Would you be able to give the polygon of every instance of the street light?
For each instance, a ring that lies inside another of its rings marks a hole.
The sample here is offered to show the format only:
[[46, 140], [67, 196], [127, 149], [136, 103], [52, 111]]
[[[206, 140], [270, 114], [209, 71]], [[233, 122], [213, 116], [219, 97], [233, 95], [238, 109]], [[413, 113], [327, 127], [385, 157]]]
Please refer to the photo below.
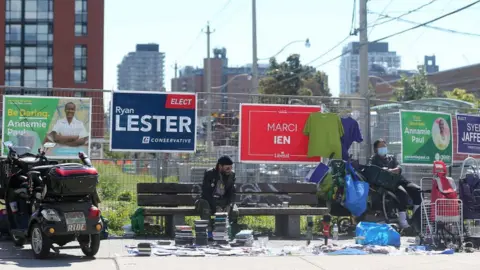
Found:
[[252, 78], [251, 74], [243, 73], [245, 74], [240, 74], [236, 75], [233, 77], [228, 81], [224, 84], [219, 86], [211, 87], [211, 89], [220, 89], [226, 86], [236, 79], [240, 77], [247, 77], [247, 80], [251, 80]]
[[274, 55], [268, 58], [256, 59], [259, 60], [268, 60], [279, 55], [281, 53], [288, 47], [293, 44], [301, 43], [305, 43], [304, 44], [306, 48], [310, 48], [311, 44], [309, 40], [309, 38], [305, 39], [307, 40], [296, 40], [291, 42], [287, 44], [278, 52]]

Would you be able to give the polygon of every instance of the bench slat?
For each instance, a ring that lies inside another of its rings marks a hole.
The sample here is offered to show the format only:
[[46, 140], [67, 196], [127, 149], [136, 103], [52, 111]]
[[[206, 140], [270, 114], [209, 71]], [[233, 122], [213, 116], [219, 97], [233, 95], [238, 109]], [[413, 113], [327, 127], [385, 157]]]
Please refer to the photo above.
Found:
[[[316, 193], [318, 187], [314, 184], [304, 183], [258, 183], [254, 184], [244, 183], [238, 183], [236, 186], [237, 193], [308, 193]], [[167, 194], [184, 193], [201, 193], [201, 183], [137, 183], [137, 192], [140, 194], [146, 194], [163, 193]]]
[[[244, 196], [237, 195], [236, 202], [239, 206], [246, 203], [264, 203], [276, 205], [282, 204], [283, 202], [287, 202], [291, 205], [316, 205], [318, 201], [316, 194], [290, 195], [260, 195]], [[190, 194], [166, 195], [159, 195], [137, 194], [137, 200], [138, 206], [162, 206], [166, 207], [171, 206], [193, 206], [197, 197]]]
[[[294, 208], [269, 208], [261, 207], [263, 208], [251, 207], [239, 207], [239, 216], [251, 216], [274, 215], [313, 215], [315, 216], [328, 214], [329, 211], [328, 208], [318, 207]], [[194, 216], [198, 215], [193, 208], [144, 208], [144, 216], [149, 216], [176, 215]]]

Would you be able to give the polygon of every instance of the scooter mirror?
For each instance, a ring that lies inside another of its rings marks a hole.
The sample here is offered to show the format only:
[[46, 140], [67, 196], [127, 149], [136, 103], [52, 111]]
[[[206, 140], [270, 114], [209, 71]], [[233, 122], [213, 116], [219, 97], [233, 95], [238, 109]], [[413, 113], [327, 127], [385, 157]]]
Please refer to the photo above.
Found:
[[3, 142], [3, 145], [8, 148], [9, 147], [13, 146], [13, 143], [10, 141], [7, 141]]
[[56, 143], [51, 142], [47, 142], [42, 146], [47, 149], [49, 148], [52, 148], [56, 146]]

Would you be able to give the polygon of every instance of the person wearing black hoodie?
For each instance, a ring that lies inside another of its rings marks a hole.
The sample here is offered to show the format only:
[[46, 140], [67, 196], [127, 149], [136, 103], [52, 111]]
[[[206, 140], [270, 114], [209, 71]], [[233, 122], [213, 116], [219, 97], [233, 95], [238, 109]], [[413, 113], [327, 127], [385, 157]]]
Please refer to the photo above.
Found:
[[216, 167], [205, 171], [202, 186], [201, 197], [195, 203], [195, 208], [202, 220], [210, 220], [212, 215], [213, 215], [217, 212], [224, 212], [228, 213], [229, 220], [232, 224], [232, 231], [237, 231], [238, 209], [235, 203], [235, 194], [236, 196], [235, 187], [235, 174], [232, 169], [233, 161], [227, 156], [221, 156], [217, 162]]

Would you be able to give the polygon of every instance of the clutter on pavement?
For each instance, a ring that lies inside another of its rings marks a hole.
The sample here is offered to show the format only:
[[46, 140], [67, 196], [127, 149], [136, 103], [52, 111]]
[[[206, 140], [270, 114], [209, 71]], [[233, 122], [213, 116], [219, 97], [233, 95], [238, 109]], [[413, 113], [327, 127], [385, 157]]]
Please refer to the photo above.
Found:
[[219, 213], [221, 212], [215, 214], [214, 223], [214, 228], [212, 233], [214, 241], [220, 244], [227, 244], [229, 240], [229, 235], [230, 227], [228, 219], [228, 213], [223, 212]]
[[[336, 245], [334, 242], [327, 245], [319, 244], [311, 244], [307, 246], [286, 246], [279, 248], [264, 246], [266, 242], [255, 241], [252, 247], [242, 246], [236, 247], [234, 241], [232, 244], [222, 245], [199, 246], [195, 245], [179, 246], [173, 245], [173, 241], [170, 245], [159, 244], [154, 242], [148, 243], [141, 243], [136, 246], [126, 246], [128, 254], [134, 256], [167, 256], [190, 257], [227, 256], [281, 256], [336, 255], [365, 255], [372, 254], [395, 255], [448, 255], [456, 253], [453, 249], [448, 249], [441, 251], [437, 251], [429, 250], [429, 247], [412, 245], [404, 249], [400, 249], [392, 246], [366, 245], [356, 244]], [[150, 250], [147, 246], [150, 246]]]

